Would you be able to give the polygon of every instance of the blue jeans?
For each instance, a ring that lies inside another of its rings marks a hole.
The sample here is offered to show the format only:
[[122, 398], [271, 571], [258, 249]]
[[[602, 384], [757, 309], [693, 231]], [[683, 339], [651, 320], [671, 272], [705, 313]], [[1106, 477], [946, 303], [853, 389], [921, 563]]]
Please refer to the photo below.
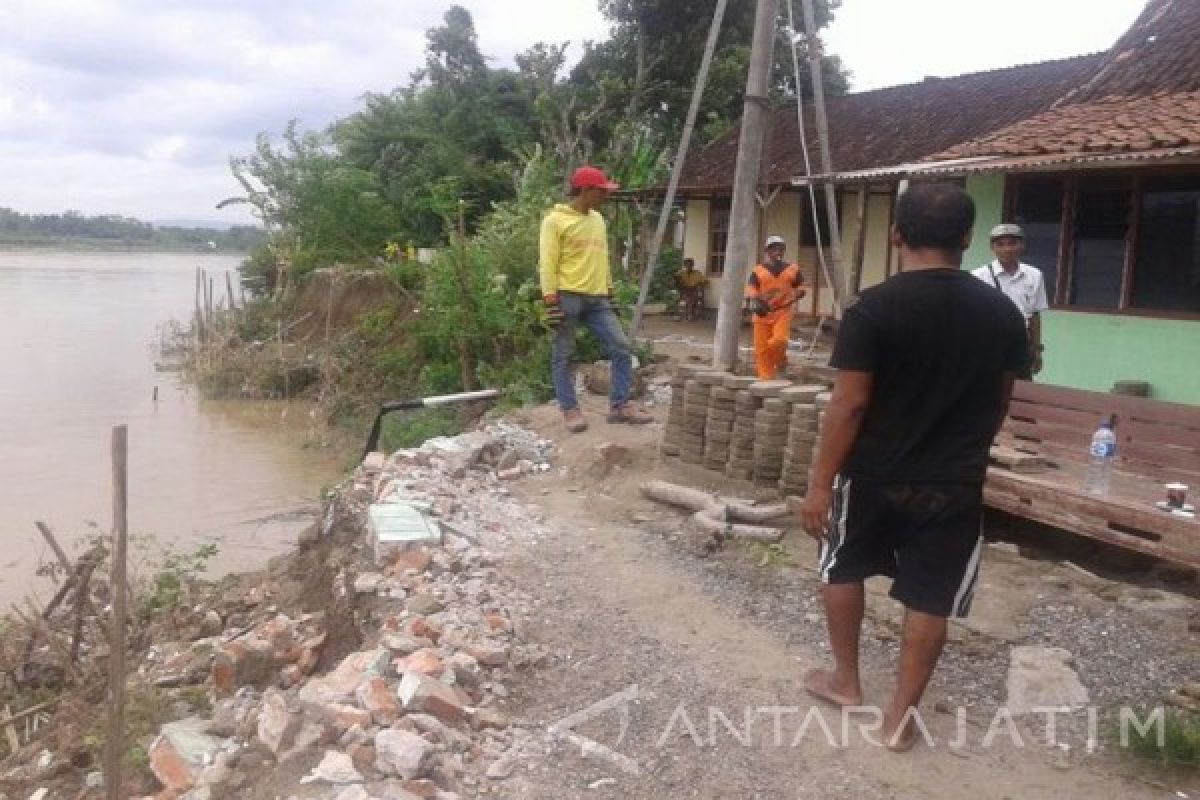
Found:
[[579, 323], [587, 326], [602, 343], [607, 351], [611, 364], [611, 379], [610, 404], [613, 409], [622, 406], [629, 400], [633, 380], [631, 347], [607, 296], [559, 292], [559, 302], [565, 318], [555, 333], [552, 345], [551, 360], [553, 384], [560, 409], [566, 411], [578, 408], [573, 373], [570, 362], [575, 346], [575, 334]]

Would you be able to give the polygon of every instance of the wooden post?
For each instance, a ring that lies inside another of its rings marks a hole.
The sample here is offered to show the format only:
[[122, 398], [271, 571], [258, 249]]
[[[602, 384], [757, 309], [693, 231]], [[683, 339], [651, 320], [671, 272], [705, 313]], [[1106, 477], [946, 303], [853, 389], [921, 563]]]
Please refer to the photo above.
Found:
[[121, 800], [125, 687], [127, 578], [126, 571], [127, 543], [127, 426], [120, 425], [112, 428], [113, 510], [113, 535], [114, 539], [111, 589], [113, 609], [110, 643], [109, 677], [110, 681], [108, 722], [105, 744], [104, 775], [106, 800]]
[[[468, 330], [474, 326], [474, 299], [471, 295], [467, 274], [465, 219], [465, 201], [460, 198], [458, 202], [457, 219], [457, 241], [455, 261], [457, 279], [461, 296], [460, 301], [464, 310]], [[475, 369], [474, 360], [465, 333], [460, 333], [457, 339], [457, 348], [459, 352], [460, 376], [463, 391], [472, 391], [475, 387]]]
[[690, 143], [727, 4], [727, 0], [718, 0], [710, 26], [708, 37], [697, 76], [679, 145], [676, 154], [667, 188], [641, 280], [638, 302], [635, 310], [630, 332], [631, 338], [638, 334], [643, 320], [645, 304], [666, 233], [681, 175]]
[[857, 205], [857, 218], [858, 226], [848, 291], [849, 296], [855, 296], [860, 291], [865, 258], [869, 205], [870, 185], [864, 182], [860, 189]]
[[195, 292], [195, 332], [198, 345], [203, 343], [205, 339], [203, 309], [203, 287], [202, 269], [198, 267], [196, 271]]
[[756, 14], [737, 157], [724, 274], [714, 344], [714, 368], [732, 370], [737, 363], [739, 338], [741, 328], [745, 278], [757, 248], [757, 202], [755, 197], [759, 178], [767, 112], [769, 81], [772, 59], [778, 0], [757, 0]]
[[228, 302], [228, 307], [231, 312], [237, 308], [234, 294], [230, 270], [226, 270], [225, 274], [225, 278]]
[[72, 572], [73, 568], [72, 563], [46, 523], [42, 521], [36, 521], [35, 526], [54, 552], [61, 565], [68, 575]]
[[[801, 0], [808, 45], [808, 55], [814, 95], [814, 112], [819, 142], [819, 151], [822, 172], [828, 177], [834, 174], [823, 83], [822, 50], [817, 34], [812, 0]], [[850, 302], [845, 277], [836, 189], [832, 180], [823, 181], [830, 238], [829, 244], [831, 260], [829, 267], [835, 315], [840, 318], [841, 312]]]

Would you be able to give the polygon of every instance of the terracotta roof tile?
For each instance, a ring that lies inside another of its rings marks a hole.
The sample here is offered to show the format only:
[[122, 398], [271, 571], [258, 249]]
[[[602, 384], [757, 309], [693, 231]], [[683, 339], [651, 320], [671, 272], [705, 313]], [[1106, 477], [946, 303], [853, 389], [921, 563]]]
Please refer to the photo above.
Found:
[[1144, 151], [1200, 144], [1200, 25], [1200, 0], [1150, 0], [1138, 20], [1104, 57], [1095, 74], [1062, 97], [1052, 108], [1003, 128], [963, 142], [928, 157], [930, 161], [974, 156], [1113, 151]]
[[995, 132], [944, 150], [928, 159], [935, 160], [991, 155], [1013, 155], [1102, 151], [1143, 151], [1158, 148], [1200, 144], [1200, 91], [1142, 96], [1110, 96], [1089, 102], [1077, 102], [1059, 106]]
[[1086, 102], [1112, 95], [1144, 95], [1156, 93], [1171, 94], [1200, 91], [1200, 6], [1196, 0], [1151, 0], [1133, 25], [1115, 44], [1092, 80], [1066, 96], [1063, 102]]

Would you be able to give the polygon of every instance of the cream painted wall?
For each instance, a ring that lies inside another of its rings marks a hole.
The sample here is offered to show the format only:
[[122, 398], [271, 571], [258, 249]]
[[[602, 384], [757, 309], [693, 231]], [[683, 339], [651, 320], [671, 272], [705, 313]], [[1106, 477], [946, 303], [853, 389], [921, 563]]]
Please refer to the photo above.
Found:
[[[685, 215], [683, 257], [694, 259], [698, 269], [707, 273], [708, 263], [709, 202], [705, 200], [689, 199], [686, 205]], [[718, 296], [710, 284], [706, 298], [706, 304]]]
[[887, 264], [889, 253], [889, 242], [892, 202], [892, 195], [872, 193], [868, 201], [868, 216], [869, 222], [861, 284], [863, 289], [881, 283], [888, 277]]
[[[759, 229], [759, 239], [765, 241], [766, 235], [779, 234], [787, 240], [789, 256], [805, 267], [806, 282], [810, 288], [809, 295], [800, 305], [801, 314], [829, 314], [832, 308], [831, 298], [819, 269], [815, 247], [798, 247], [802, 226], [802, 214], [808, 213], [803, 191], [784, 191], [779, 194], [767, 209]], [[868, 202], [867, 235], [862, 286], [866, 287], [879, 283], [887, 277], [888, 235], [892, 200], [889, 194], [872, 193]], [[691, 198], [687, 203], [684, 236], [684, 257], [694, 258], [699, 268], [708, 269], [709, 201]], [[843, 249], [848, 268], [857, 238], [857, 195], [851, 190], [842, 197]], [[711, 276], [706, 302], [710, 308], [717, 305], [723, 283], [722, 276]], [[812, 287], [818, 284], [823, 288], [813, 293]]]

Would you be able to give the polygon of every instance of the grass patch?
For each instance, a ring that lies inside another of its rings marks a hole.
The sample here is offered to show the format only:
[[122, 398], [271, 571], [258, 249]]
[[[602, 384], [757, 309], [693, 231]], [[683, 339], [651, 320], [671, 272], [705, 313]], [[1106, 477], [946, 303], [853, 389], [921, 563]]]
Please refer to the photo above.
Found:
[[380, 447], [384, 452], [392, 452], [398, 449], [417, 447], [430, 438], [456, 435], [461, 432], [461, 425], [453, 410], [442, 408], [432, 408], [413, 411], [394, 412], [385, 417], [381, 428]]
[[[1184, 768], [1193, 770], [1200, 769], [1200, 714], [1167, 707], [1163, 712], [1162, 726], [1152, 725], [1144, 732], [1139, 731], [1136, 725], [1125, 726], [1127, 749], [1135, 757], [1167, 767]], [[1143, 721], [1149, 717], [1151, 712], [1137, 714], [1138, 720]], [[1114, 737], [1120, 742], [1120, 730], [1114, 731]]]
[[795, 558], [788, 550], [785, 545], [776, 543], [771, 544], [756, 542], [749, 545], [749, 549], [753, 556], [757, 566], [761, 568], [776, 567], [796, 567], [798, 563]]

